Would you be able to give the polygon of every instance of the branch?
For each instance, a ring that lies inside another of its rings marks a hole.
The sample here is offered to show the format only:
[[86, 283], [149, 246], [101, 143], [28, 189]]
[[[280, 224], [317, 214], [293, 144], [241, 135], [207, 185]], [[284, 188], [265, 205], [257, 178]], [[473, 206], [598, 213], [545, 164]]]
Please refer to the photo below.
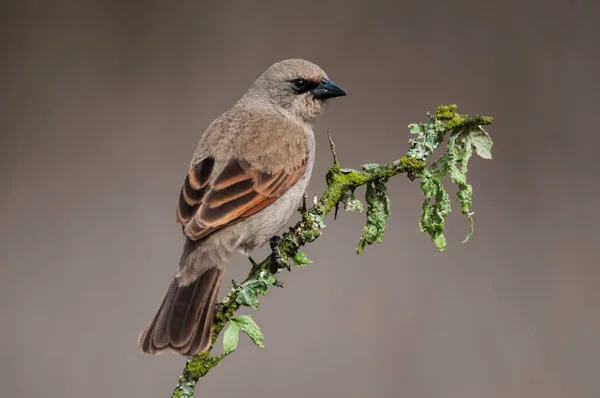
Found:
[[[446, 193], [440, 180], [447, 172], [459, 187], [459, 199], [463, 213], [470, 219], [472, 234], [472, 223], [470, 209], [472, 191], [466, 181], [466, 164], [473, 150], [483, 158], [490, 158], [491, 141], [481, 126], [491, 124], [493, 118], [477, 115], [461, 115], [456, 113], [456, 105], [438, 107], [435, 115], [428, 115], [428, 122], [408, 125], [415, 137], [409, 140], [409, 150], [407, 155], [384, 165], [366, 164], [359, 170], [341, 168], [331, 136], [330, 145], [333, 156], [333, 164], [326, 174], [327, 188], [311, 208], [307, 210], [305, 200], [300, 210], [301, 220], [283, 235], [279, 248], [284, 265], [291, 260], [299, 267], [311, 263], [299, 249], [303, 246], [317, 239], [325, 225], [323, 219], [342, 202], [346, 210], [362, 210], [362, 203], [352, 194], [357, 187], [367, 185], [367, 221], [358, 249], [359, 255], [366, 244], [382, 241], [385, 224], [389, 210], [389, 200], [385, 186], [388, 179], [404, 172], [410, 180], [422, 178], [421, 188], [425, 196], [420, 224], [421, 230], [428, 233], [440, 251], [446, 247], [443, 235], [444, 221], [450, 211]], [[267, 293], [269, 286], [282, 286], [275, 276], [280, 270], [270, 256], [258, 264], [254, 264], [246, 280], [240, 284], [234, 281], [230, 292], [218, 305], [213, 326], [213, 339], [209, 351], [189, 358], [172, 396], [176, 398], [192, 398], [197, 381], [205, 375], [236, 348], [240, 330], [245, 332], [257, 345], [262, 346], [262, 333], [250, 316], [233, 316], [242, 305], [258, 308], [258, 295]], [[446, 135], [450, 136], [446, 153], [428, 167], [427, 159], [436, 149]], [[225, 331], [223, 353], [218, 356], [209, 356], [216, 340], [229, 322], [229, 328]], [[460, 169], [456, 165], [457, 161], [461, 163]]]

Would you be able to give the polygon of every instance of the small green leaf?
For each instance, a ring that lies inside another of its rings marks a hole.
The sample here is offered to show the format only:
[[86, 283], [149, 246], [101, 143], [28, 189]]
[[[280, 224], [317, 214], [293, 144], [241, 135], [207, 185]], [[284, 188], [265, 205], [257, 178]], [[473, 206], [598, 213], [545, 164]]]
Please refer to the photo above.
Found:
[[223, 338], [223, 351], [222, 358], [228, 355], [236, 349], [239, 341], [239, 334], [240, 328], [236, 322], [234, 322], [232, 317], [230, 321], [228, 326], [224, 333]]
[[259, 304], [258, 293], [263, 291], [263, 285], [258, 281], [250, 281], [237, 288], [238, 290], [238, 294], [236, 298], [236, 301], [238, 304], [248, 306], [254, 309], [259, 309]]
[[308, 259], [305, 253], [299, 251], [291, 258], [295, 265], [299, 267], [302, 267], [308, 264], [314, 263], [309, 259]]
[[[276, 277], [269, 273], [266, 276], [264, 275], [261, 276], [261, 282], [262, 280], [265, 284], [266, 285], [273, 285], [276, 281]], [[263, 294], [266, 294], [267, 292], [266, 288], [265, 291]]]
[[239, 315], [231, 318], [230, 322], [237, 325], [238, 329], [246, 333], [249, 337], [254, 343], [256, 345], [260, 347], [264, 347], [263, 342], [264, 336], [260, 329], [250, 315]]

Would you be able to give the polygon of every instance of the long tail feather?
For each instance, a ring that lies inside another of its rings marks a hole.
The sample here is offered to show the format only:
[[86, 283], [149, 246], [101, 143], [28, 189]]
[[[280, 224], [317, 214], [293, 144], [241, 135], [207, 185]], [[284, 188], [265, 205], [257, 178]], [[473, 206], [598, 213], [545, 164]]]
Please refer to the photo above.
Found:
[[192, 283], [184, 286], [179, 285], [179, 279], [175, 278], [171, 284], [159, 309], [150, 325], [141, 333], [138, 339], [138, 344], [141, 351], [145, 353], [154, 354], [169, 349], [186, 356], [191, 356], [207, 350], [210, 346], [212, 338], [212, 328], [217, 296], [223, 272], [223, 267], [211, 267], [203, 270]]

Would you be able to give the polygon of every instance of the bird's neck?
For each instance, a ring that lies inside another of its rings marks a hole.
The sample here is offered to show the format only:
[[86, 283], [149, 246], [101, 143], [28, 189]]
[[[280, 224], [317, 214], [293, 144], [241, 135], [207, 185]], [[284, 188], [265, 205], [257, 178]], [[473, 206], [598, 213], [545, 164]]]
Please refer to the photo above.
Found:
[[286, 122], [290, 122], [305, 130], [312, 131], [313, 122], [308, 122], [291, 110], [275, 104], [261, 96], [257, 95], [252, 95], [252, 93], [247, 93], [234, 105], [237, 107], [248, 110], [252, 112], [258, 112], [275, 115], [284, 118]]

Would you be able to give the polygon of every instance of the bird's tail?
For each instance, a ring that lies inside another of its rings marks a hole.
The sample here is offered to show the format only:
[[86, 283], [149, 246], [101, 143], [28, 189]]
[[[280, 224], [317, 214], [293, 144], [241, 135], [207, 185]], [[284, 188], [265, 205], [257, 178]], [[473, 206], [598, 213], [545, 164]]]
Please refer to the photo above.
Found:
[[[169, 349], [186, 356], [192, 356], [207, 350], [211, 346], [213, 321], [216, 308], [216, 299], [225, 266], [220, 264], [195, 266], [192, 262], [191, 266], [197, 270], [190, 281], [186, 280], [187, 284], [182, 284], [182, 277], [178, 276], [173, 280], [152, 322], [139, 336], [138, 343], [140, 350], [145, 353], [154, 354]], [[192, 250], [186, 250], [190, 247], [186, 243], [186, 249], [182, 258], [182, 263], [189, 259], [193, 262], [207, 260], [205, 256], [195, 256]], [[189, 279], [189, 275], [184, 279]]]

